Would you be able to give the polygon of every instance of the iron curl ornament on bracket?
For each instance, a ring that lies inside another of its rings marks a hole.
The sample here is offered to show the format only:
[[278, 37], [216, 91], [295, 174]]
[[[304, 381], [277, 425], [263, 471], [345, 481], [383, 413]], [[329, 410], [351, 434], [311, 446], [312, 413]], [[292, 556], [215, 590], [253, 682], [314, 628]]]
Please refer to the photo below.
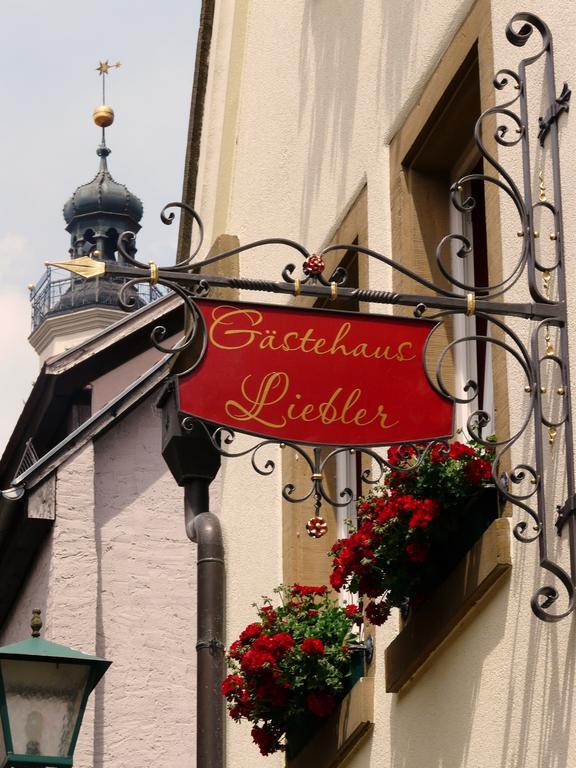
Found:
[[[158, 326], [152, 333], [152, 343], [164, 353], [175, 354], [194, 348], [196, 355], [193, 365], [179, 377], [194, 372], [206, 355], [209, 334], [199, 303], [214, 289], [242, 289], [286, 296], [413, 307], [414, 318], [438, 323], [424, 347], [425, 373], [431, 388], [441, 397], [469, 406], [477, 402], [479, 387], [477, 381], [468, 380], [462, 392], [454, 392], [444, 373], [446, 361], [458, 347], [482, 344], [504, 355], [520, 369], [527, 403], [519, 425], [495, 442], [486, 439], [492, 416], [480, 406], [469, 415], [466, 427], [473, 440], [497, 449], [491, 476], [502, 497], [520, 510], [521, 517], [512, 530], [521, 543], [537, 542], [541, 567], [564, 587], [566, 607], [553, 612], [560, 595], [556, 586], [540, 586], [531, 597], [531, 608], [538, 618], [553, 623], [571, 614], [576, 606], [576, 535], [574, 514], [576, 507], [567, 325], [566, 291], [559, 153], [558, 118], [569, 109], [570, 92], [566, 84], [557, 97], [551, 32], [546, 24], [532, 13], [516, 13], [506, 27], [506, 37], [513, 46], [536, 48], [513, 69], [499, 69], [492, 82], [505, 99], [481, 114], [475, 126], [474, 139], [488, 173], [469, 173], [450, 187], [450, 203], [464, 215], [477, 205], [473, 196], [465, 193], [470, 185], [479, 183], [501, 194], [511, 205], [518, 219], [518, 255], [497, 283], [473, 284], [456, 275], [447, 254], [465, 262], [473, 253], [472, 240], [460, 233], [447, 234], [436, 247], [436, 265], [449, 287], [441, 287], [377, 251], [358, 245], [334, 244], [315, 254], [297, 242], [283, 238], [265, 238], [195, 262], [203, 244], [203, 224], [198, 214], [184, 203], [170, 203], [160, 212], [163, 223], [172, 224], [176, 209], [191, 217], [197, 229], [196, 244], [188, 259], [168, 268], [136, 260], [130, 244], [135, 234], [125, 231], [118, 240], [120, 263], [103, 262], [87, 257], [54, 264], [86, 277], [104, 274], [125, 279], [119, 301], [126, 310], [135, 309], [134, 286], [142, 282], [162, 285], [182, 297], [188, 316], [184, 337], [173, 348], [165, 345], [166, 329]], [[263, 476], [273, 473], [276, 464], [267, 451], [272, 446], [295, 452], [309, 472], [310, 484], [303, 490], [288, 482], [281, 491], [287, 502], [300, 503], [313, 499], [315, 512], [307, 527], [311, 536], [323, 535], [326, 525], [320, 515], [321, 502], [342, 508], [355, 499], [352, 489], [346, 488], [334, 499], [325, 482], [329, 466], [347, 452], [367, 455], [371, 465], [360, 480], [368, 485], [377, 483], [391, 466], [373, 445], [305, 445], [263, 434], [255, 445], [235, 451], [236, 429], [226, 425], [208, 425], [200, 418], [183, 415], [184, 429], [206, 429], [216, 450], [226, 457], [250, 456], [253, 469]], [[346, 269], [338, 268], [327, 278], [324, 273], [327, 257], [335, 252], [353, 252], [362, 258], [379, 262], [428, 292], [419, 294], [365, 289], [350, 285]], [[289, 249], [302, 262], [299, 270], [293, 262], [285, 266], [278, 281], [208, 274], [210, 266], [239, 254], [272, 246]], [[543, 70], [544, 110], [535, 125], [550, 174], [547, 192], [543, 171], [534, 176], [527, 83], [530, 68], [539, 61]], [[487, 331], [456, 337], [444, 345], [430, 373], [431, 339], [442, 325], [458, 316], [475, 316]], [[559, 505], [547, 489], [545, 443], [561, 447], [565, 460], [565, 496]], [[447, 437], [436, 440], [413, 440], [398, 447], [399, 455], [415, 456], [413, 471], [438, 442], [448, 450]], [[553, 558], [548, 531], [554, 521], [559, 535], [568, 531], [570, 559], [569, 571]], [[534, 462], [515, 463], [510, 456], [521, 438], [529, 438], [534, 446]], [[520, 153], [522, 171], [520, 183], [503, 166], [500, 158], [512, 150]], [[529, 302], [508, 301], [511, 290], [527, 289]], [[542, 247], [544, 226], [549, 228], [548, 249]], [[520, 323], [528, 333], [525, 343], [518, 329]], [[546, 382], [556, 381], [551, 392]], [[539, 192], [533, 194], [535, 180]]]

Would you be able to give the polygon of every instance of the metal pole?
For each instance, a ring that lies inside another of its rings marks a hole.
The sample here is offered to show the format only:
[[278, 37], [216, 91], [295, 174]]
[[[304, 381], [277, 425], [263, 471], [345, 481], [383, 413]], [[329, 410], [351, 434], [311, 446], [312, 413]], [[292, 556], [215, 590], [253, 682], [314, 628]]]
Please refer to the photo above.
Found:
[[197, 756], [196, 765], [200, 768], [224, 768], [224, 702], [221, 691], [224, 669], [224, 595], [225, 581], [224, 552], [220, 522], [217, 516], [210, 511], [209, 487], [220, 469], [220, 457], [211, 442], [209, 433], [202, 429], [187, 431], [182, 429], [173, 384], [168, 384], [157, 403], [163, 410], [162, 454], [174, 478], [184, 490], [185, 527], [188, 538], [197, 545], [197, 729]]
[[224, 554], [220, 522], [216, 516], [209, 511], [209, 480], [197, 478], [185, 483], [185, 524], [188, 537], [198, 545], [197, 580], [197, 768], [223, 768], [224, 764], [224, 705], [220, 690], [224, 668], [224, 646], [222, 641], [224, 630]]

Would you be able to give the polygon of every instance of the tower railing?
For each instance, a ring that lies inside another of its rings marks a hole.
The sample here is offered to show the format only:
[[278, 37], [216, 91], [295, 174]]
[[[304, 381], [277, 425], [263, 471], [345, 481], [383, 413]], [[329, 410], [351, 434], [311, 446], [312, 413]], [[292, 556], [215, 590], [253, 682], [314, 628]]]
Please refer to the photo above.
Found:
[[[68, 312], [82, 308], [101, 306], [120, 308], [118, 304], [118, 293], [127, 280], [123, 278], [109, 277], [99, 277], [89, 283], [76, 277], [57, 277], [57, 272], [49, 266], [43, 276], [30, 293], [32, 324], [32, 332], [36, 330], [47, 317]], [[140, 284], [133, 289], [137, 304], [143, 306], [160, 298], [166, 293], [167, 289], [160, 285]]]

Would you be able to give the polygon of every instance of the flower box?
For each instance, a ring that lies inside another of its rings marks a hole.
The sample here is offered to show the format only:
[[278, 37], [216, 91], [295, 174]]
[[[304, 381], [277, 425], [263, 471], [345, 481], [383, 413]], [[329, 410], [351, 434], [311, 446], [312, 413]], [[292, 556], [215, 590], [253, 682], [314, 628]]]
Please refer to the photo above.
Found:
[[[286, 755], [288, 760], [293, 760], [303, 749], [325, 723], [325, 719], [316, 717], [312, 715], [303, 715], [290, 721], [286, 730]], [[359, 644], [351, 650], [350, 672], [346, 679], [344, 686], [339, 696], [339, 701], [343, 700], [360, 679], [365, 676], [370, 657], [370, 652], [364, 644]]]
[[452, 524], [448, 522], [445, 528], [444, 536], [436, 539], [431, 547], [428, 560], [430, 565], [430, 576], [425, 589], [408, 601], [417, 605], [426, 600], [449, 575], [471, 549], [498, 516], [498, 492], [495, 486], [491, 485], [483, 488], [480, 493], [466, 504], [463, 512]]
[[[266, 597], [262, 606], [256, 606], [260, 620], [249, 624], [227, 651], [227, 663], [232, 672], [222, 683], [222, 692], [228, 702], [229, 715], [236, 721], [247, 720], [253, 724], [251, 735], [263, 755], [286, 750], [288, 729], [299, 731], [298, 724], [326, 722], [337, 708], [338, 703], [363, 674], [366, 651], [364, 646], [358, 647], [358, 626], [362, 623], [357, 605], [339, 606], [329, 594], [326, 586], [306, 586], [295, 584], [291, 586], [282, 585], [274, 591], [280, 596], [280, 605], [276, 606]], [[297, 747], [299, 736], [293, 736], [291, 748], [293, 755]]]
[[389, 470], [380, 487], [358, 502], [358, 526], [345, 538], [338, 540], [332, 548], [333, 570], [330, 579], [332, 586], [337, 590], [347, 587], [349, 591], [368, 599], [364, 615], [376, 626], [387, 620], [393, 607], [398, 607], [402, 612], [423, 602], [448, 575], [498, 515], [497, 493], [492, 476], [493, 451], [489, 446], [470, 443], [436, 441], [424, 446], [409, 445], [389, 448], [388, 457]]
[[510, 540], [511, 536], [509, 517], [497, 518], [446, 578], [426, 600], [412, 609], [408, 620], [385, 650], [385, 688], [388, 693], [398, 693], [417, 675], [423, 673], [447, 640], [457, 628], [473, 620], [473, 616], [480, 611], [487, 596], [499, 588], [504, 589], [512, 564]]

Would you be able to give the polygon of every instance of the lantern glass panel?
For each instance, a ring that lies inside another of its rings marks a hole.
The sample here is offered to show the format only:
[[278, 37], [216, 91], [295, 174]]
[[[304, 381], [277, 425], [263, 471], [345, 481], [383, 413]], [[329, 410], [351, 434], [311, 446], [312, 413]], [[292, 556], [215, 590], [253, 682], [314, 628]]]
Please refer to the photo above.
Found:
[[89, 665], [21, 660], [2, 660], [1, 665], [14, 754], [68, 756], [90, 670]]

